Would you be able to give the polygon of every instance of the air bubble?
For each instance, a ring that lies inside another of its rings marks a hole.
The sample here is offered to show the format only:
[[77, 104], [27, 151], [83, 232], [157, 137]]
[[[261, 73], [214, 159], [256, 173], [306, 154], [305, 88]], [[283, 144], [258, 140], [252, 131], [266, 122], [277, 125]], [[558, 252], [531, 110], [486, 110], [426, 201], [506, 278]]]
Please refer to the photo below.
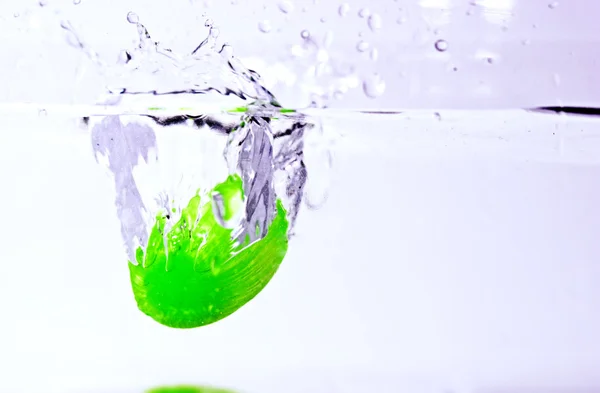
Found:
[[435, 49], [440, 52], [445, 52], [447, 49], [448, 51], [448, 44], [446, 40], [440, 39], [435, 42]]
[[292, 2], [287, 0], [283, 0], [278, 3], [278, 6], [281, 12], [285, 14], [289, 14], [289, 13], [293, 12], [294, 7]]
[[338, 11], [339, 15], [343, 17], [344, 17], [348, 14], [350, 7], [348, 3], [343, 3], [343, 4], [339, 6]]
[[368, 42], [364, 41], [359, 41], [356, 46], [357, 51], [362, 52], [364, 52], [368, 50], [370, 46]]
[[306, 39], [310, 38], [310, 32], [307, 30], [302, 30], [300, 34], [303, 39]]
[[271, 30], [271, 25], [269, 21], [265, 20], [260, 22], [259, 21], [258, 27], [261, 32], [265, 33], [269, 33]]
[[127, 21], [132, 24], [138, 24], [139, 22], [139, 18], [137, 14], [133, 12], [129, 12], [127, 15]]
[[363, 91], [366, 96], [370, 98], [376, 98], [381, 96], [385, 91], [385, 87], [386, 87], [385, 83], [378, 74], [373, 74], [363, 80]]
[[363, 18], [367, 18], [370, 14], [370, 10], [367, 8], [363, 8], [359, 10], [358, 15], [359, 17]]
[[368, 17], [368, 25], [371, 31], [376, 32], [382, 27], [382, 22], [381, 17], [377, 14], [373, 14]]

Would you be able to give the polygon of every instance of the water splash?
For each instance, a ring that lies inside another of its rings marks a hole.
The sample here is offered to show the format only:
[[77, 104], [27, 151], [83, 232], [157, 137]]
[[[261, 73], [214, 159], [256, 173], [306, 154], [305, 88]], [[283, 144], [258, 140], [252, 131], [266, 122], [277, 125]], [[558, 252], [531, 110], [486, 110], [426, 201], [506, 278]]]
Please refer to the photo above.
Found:
[[243, 100], [256, 100], [278, 105], [271, 93], [261, 85], [259, 74], [245, 67], [233, 54], [233, 49], [225, 43], [219, 44], [219, 30], [209, 18], [205, 23], [209, 34], [189, 53], [177, 53], [155, 41], [144, 24], [134, 12], [128, 12], [127, 21], [136, 27], [138, 37], [137, 44], [133, 49], [123, 50], [115, 64], [110, 64], [89, 47], [75, 30], [69, 21], [62, 21], [61, 26], [67, 33], [67, 40], [70, 45], [82, 51], [91, 59], [106, 82], [105, 90], [107, 95], [100, 101], [114, 105], [119, 104], [127, 97], [138, 95], [151, 95], [155, 96], [185, 94], [192, 95], [203, 95], [214, 92], [222, 96], [234, 96]]

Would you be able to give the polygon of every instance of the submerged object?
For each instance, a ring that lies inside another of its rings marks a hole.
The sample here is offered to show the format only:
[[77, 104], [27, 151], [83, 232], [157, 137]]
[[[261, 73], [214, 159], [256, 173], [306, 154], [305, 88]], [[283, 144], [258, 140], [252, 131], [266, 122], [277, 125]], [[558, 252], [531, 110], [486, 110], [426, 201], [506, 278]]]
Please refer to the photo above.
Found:
[[[288, 244], [287, 234], [288, 224], [286, 213], [281, 201], [277, 201], [277, 211], [265, 237], [250, 243], [248, 238], [238, 245], [232, 234], [233, 230], [223, 227], [216, 219], [210, 202], [203, 202], [201, 195], [196, 195], [183, 210], [180, 219], [167, 232], [166, 225], [170, 218], [169, 212], [161, 212], [156, 218], [156, 222], [151, 231], [146, 249], [138, 248], [136, 255], [136, 264], [129, 263], [132, 287], [139, 309], [161, 324], [177, 328], [193, 328], [213, 323], [231, 314], [257, 295], [266, 285], [276, 272], [286, 253]], [[216, 186], [214, 191], [221, 195], [226, 221], [237, 214], [243, 205], [243, 193], [241, 177], [231, 175], [226, 181]]]
[[145, 393], [236, 393], [230, 390], [211, 387], [190, 386], [186, 385], [179, 385], [181, 386], [159, 387], [150, 389]]

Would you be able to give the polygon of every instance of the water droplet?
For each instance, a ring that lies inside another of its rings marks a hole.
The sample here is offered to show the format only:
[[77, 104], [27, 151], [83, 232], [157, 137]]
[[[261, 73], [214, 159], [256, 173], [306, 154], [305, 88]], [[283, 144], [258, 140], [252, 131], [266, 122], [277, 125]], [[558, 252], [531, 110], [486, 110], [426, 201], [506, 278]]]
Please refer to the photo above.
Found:
[[554, 75], [553, 73], [553, 78], [555, 86], [560, 86], [561, 82], [560, 75], [556, 73]]
[[310, 32], [307, 30], [302, 30], [301, 32], [301, 36], [303, 39], [307, 39], [310, 38]]
[[373, 14], [368, 17], [368, 25], [371, 31], [376, 32], [382, 27], [382, 22], [381, 17], [377, 14]]
[[127, 21], [132, 24], [138, 24], [139, 22], [139, 18], [137, 14], [133, 12], [129, 12], [127, 15]]
[[373, 61], [377, 61], [378, 57], [379, 54], [377, 49], [375, 48], [373, 48], [370, 53], [370, 59]]
[[212, 19], [209, 18], [205, 20], [205, 27], [212, 27], [214, 23]]
[[322, 17], [321, 19], [320, 17], [320, 22], [323, 23], [327, 22], [326, 21], [326, 18]]
[[271, 25], [269, 21], [265, 20], [260, 22], [259, 21], [258, 27], [261, 32], [265, 33], [269, 33], [271, 30]]
[[40, 109], [38, 112], [38, 116], [44, 117], [47, 116], [47, 111], [44, 109]]
[[548, 3], [548, 7], [551, 9], [554, 9], [558, 7], [559, 4], [558, 1], [554, 1], [549, 4]]
[[73, 4], [75, 5], [79, 5], [81, 2], [81, 0], [73, 0]]
[[20, 16], [19, 12], [15, 12], [13, 15], [14, 18], [18, 18]]
[[442, 117], [440, 113], [439, 112], [435, 112], [434, 115], [435, 119], [439, 121], [443, 120], [442, 119]]
[[370, 46], [368, 42], [363, 41], [359, 41], [356, 46], [357, 51], [362, 52], [364, 52], [368, 50]]
[[401, 25], [405, 23], [406, 21], [405, 17], [399, 17], [396, 21], [397, 24]]
[[492, 64], [494, 63], [494, 59], [492, 57], [488, 57], [487, 56], [486, 61], [488, 64]]
[[328, 31], [325, 35], [324, 40], [323, 38], [323, 43], [325, 47], [330, 47], [333, 41], [333, 35], [332, 31]]
[[344, 17], [348, 14], [350, 7], [348, 3], [343, 3], [343, 4], [339, 6], [338, 11], [339, 15], [343, 17]]
[[278, 3], [278, 8], [279, 6], [280, 11], [286, 14], [293, 12], [294, 7], [292, 2], [287, 0], [283, 0]]
[[367, 8], [363, 8], [359, 10], [358, 15], [359, 17], [364, 18], [368, 17], [370, 14], [370, 10]]
[[528, 39], [525, 39], [521, 41], [522, 45], [526, 46], [530, 44], [532, 42]]
[[48, 5], [48, 0], [39, 0], [38, 3], [40, 7], [44, 7]]
[[378, 74], [373, 74], [363, 80], [363, 90], [366, 96], [370, 98], [376, 98], [382, 95], [385, 91], [385, 83]]
[[446, 40], [440, 39], [435, 42], [435, 49], [440, 52], [445, 52], [448, 48], [448, 44]]

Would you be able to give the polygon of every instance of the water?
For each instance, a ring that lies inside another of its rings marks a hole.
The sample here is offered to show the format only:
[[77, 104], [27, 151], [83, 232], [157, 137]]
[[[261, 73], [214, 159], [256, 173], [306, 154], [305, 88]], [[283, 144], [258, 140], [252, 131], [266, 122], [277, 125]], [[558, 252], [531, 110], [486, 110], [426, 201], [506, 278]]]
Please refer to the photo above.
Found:
[[[5, 370], [0, 387], [12, 391], [107, 391], [140, 392], [151, 386], [186, 383], [228, 387], [247, 392], [453, 392], [526, 391], [520, 387], [565, 388], [599, 386], [600, 345], [596, 339], [600, 324], [595, 315], [600, 306], [597, 233], [599, 229], [600, 122], [594, 109], [549, 107], [542, 110], [464, 111], [356, 111], [327, 109], [331, 96], [322, 93], [308, 108], [285, 108], [261, 82], [261, 77], [236, 60], [232, 48], [218, 42], [219, 28], [209, 19], [207, 37], [190, 53], [176, 53], [156, 43], [135, 13], [126, 16], [140, 36], [135, 48], [125, 50], [116, 66], [108, 63], [83, 41], [68, 22], [62, 23], [72, 45], [87, 54], [107, 80], [107, 91], [96, 106], [13, 105], [0, 107], [6, 132], [0, 134], [0, 175], [5, 187], [0, 200], [5, 209], [4, 273], [0, 277], [0, 308], [11, 318], [0, 330], [0, 370]], [[235, 240], [263, 241], [274, 218], [275, 199], [283, 199], [290, 222], [288, 253], [273, 279], [255, 298], [222, 321], [194, 330], [169, 329], [140, 312], [132, 295], [127, 260], [135, 261], [137, 248], [149, 245], [148, 232], [159, 210], [181, 219], [186, 204], [199, 187], [208, 191], [232, 172], [240, 175], [245, 196], [243, 214], [228, 221], [223, 193], [209, 193], [211, 208], [220, 224], [232, 227]], [[370, 97], [381, 97], [387, 87], [382, 77], [375, 72], [362, 78], [363, 93]], [[324, 46], [305, 29], [300, 36], [321, 55]], [[367, 8], [356, 9], [374, 31], [379, 25]], [[431, 50], [446, 51], [449, 43], [440, 39]]]
[[[115, 182], [95, 160], [90, 143], [90, 131], [77, 117], [58, 115], [50, 108], [46, 116], [3, 114], [6, 128], [17, 132], [3, 133], [0, 172], [6, 188], [0, 199], [6, 209], [5, 243], [0, 254], [5, 263], [0, 287], [2, 309], [12, 318], [0, 337], [0, 368], [13, 370], [2, 379], [10, 391], [39, 391], [50, 385], [57, 391], [88, 391], [90, 386], [103, 391], [141, 392], [144, 387], [182, 382], [230, 387], [250, 392], [302, 391], [308, 389], [349, 392], [410, 390], [424, 392], [471, 391], [501, 386], [570, 386], [596, 383], [600, 349], [593, 339], [600, 326], [594, 316], [598, 306], [598, 221], [600, 122], [593, 117], [566, 116], [520, 111], [439, 112], [441, 120], [428, 111], [389, 115], [328, 112], [312, 118], [310, 123], [322, 123], [325, 137], [311, 132], [305, 148], [307, 170], [317, 192], [327, 185], [327, 200], [316, 210], [301, 206], [288, 254], [276, 276], [258, 297], [222, 322], [190, 332], [166, 329], [137, 311], [131, 293], [115, 206]], [[159, 151], [169, 152], [169, 133], [177, 133], [190, 148], [202, 140], [212, 148], [202, 150], [203, 160], [227, 171], [222, 156], [228, 137], [205, 127], [164, 128], [154, 125]], [[324, 170], [323, 145], [330, 149], [333, 164], [329, 175]], [[30, 369], [36, 369], [36, 378], [21, 378]]]

